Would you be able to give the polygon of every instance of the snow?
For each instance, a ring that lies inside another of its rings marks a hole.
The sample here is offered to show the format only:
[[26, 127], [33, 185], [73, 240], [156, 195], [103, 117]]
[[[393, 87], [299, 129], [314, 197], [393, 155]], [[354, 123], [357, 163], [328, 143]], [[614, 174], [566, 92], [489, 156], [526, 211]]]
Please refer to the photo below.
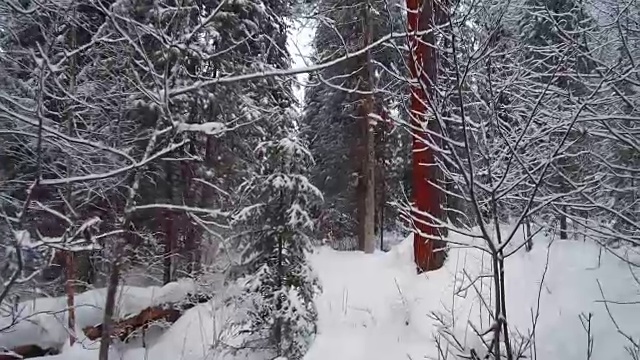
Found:
[[21, 247], [27, 248], [31, 248], [35, 247], [29, 232], [25, 230], [20, 230], [18, 231], [14, 231], [14, 236], [17, 242], [20, 246]]
[[[311, 61], [310, 56], [312, 52], [312, 43], [314, 31], [314, 25], [313, 21], [308, 20], [304, 21], [292, 21], [290, 35], [288, 36], [287, 49], [291, 55], [293, 69], [310, 65]], [[302, 109], [302, 105], [304, 101], [304, 97], [305, 85], [307, 81], [307, 74], [299, 74], [295, 77], [298, 82], [294, 88], [294, 95], [299, 103], [299, 110]]]
[[[483, 345], [467, 324], [471, 323], [481, 333], [489, 330], [492, 324], [485, 309], [480, 311], [478, 292], [487, 294], [491, 287], [491, 278], [478, 279], [478, 275], [490, 273], [489, 256], [476, 248], [453, 247], [444, 268], [425, 274], [416, 275], [413, 263], [412, 237], [399, 242], [388, 239], [389, 243], [398, 243], [388, 252], [369, 253], [336, 251], [324, 245], [308, 256], [320, 279], [323, 291], [316, 300], [319, 315], [318, 333], [304, 360], [381, 360], [437, 358], [435, 339], [437, 332], [446, 328], [433, 319], [437, 316], [447, 323], [467, 351], [474, 348], [481, 358]], [[587, 337], [578, 316], [592, 313], [591, 327], [594, 343], [592, 359], [630, 359], [624, 347], [629, 343], [617, 331], [605, 308], [598, 284], [609, 301], [640, 301], [640, 286], [634, 279], [628, 265], [593, 243], [581, 241], [551, 241], [540, 232], [534, 239], [532, 252], [520, 251], [506, 259], [507, 319], [512, 334], [529, 334], [539, 304], [539, 314], [535, 331], [537, 359], [552, 360], [586, 359]], [[156, 359], [163, 360], [238, 359], [224, 350], [241, 342], [233, 323], [241, 313], [233, 304], [218, 304], [216, 299], [188, 310], [170, 329], [149, 336], [146, 349], [139, 344], [114, 344], [112, 358], [126, 360]], [[150, 304], [177, 299], [191, 289], [192, 283], [185, 282], [147, 288], [125, 287], [119, 297], [119, 313], [136, 312]], [[10, 334], [0, 336], [0, 345], [29, 343], [35, 340], [42, 344], [58, 342], [64, 338], [63, 321], [48, 314], [34, 317], [36, 324], [26, 323], [30, 333], [23, 339]], [[100, 322], [104, 290], [93, 290], [76, 297], [79, 308], [79, 321], [85, 325]], [[635, 305], [610, 304], [611, 314], [623, 331], [637, 339], [640, 335], [640, 313]], [[97, 343], [82, 341], [62, 354], [41, 359], [60, 360], [97, 360]], [[64, 308], [64, 299], [36, 299], [36, 308], [28, 311], [55, 311]], [[449, 240], [469, 244], [469, 239], [453, 234]], [[625, 254], [622, 247], [617, 254]]]
[[[236, 311], [231, 306], [217, 307], [211, 302], [205, 304], [201, 304], [189, 310], [175, 323], [166, 331], [158, 333], [158, 327], [149, 329], [145, 335], [147, 347], [143, 347], [141, 341], [135, 341], [131, 344], [115, 343], [110, 350], [110, 359], [129, 360], [155, 359], [160, 360], [229, 360], [238, 358], [221, 349], [227, 350], [227, 346], [236, 346], [240, 344], [231, 320]], [[93, 342], [80, 338], [78, 343], [71, 347], [67, 345], [59, 355], [34, 358], [45, 360], [98, 360], [99, 341]]]
[[226, 129], [226, 124], [219, 122], [208, 122], [200, 124], [177, 123], [177, 132], [199, 132], [208, 135], [219, 135], [223, 133]]
[[234, 311], [232, 306], [226, 307], [217, 307], [212, 303], [202, 304], [188, 311], [167, 331], [158, 338], [148, 349], [138, 348], [124, 352], [123, 359], [130, 360], [150, 359], [169, 360], [177, 359], [184, 360], [223, 359], [228, 355], [220, 349], [227, 345], [237, 345], [234, 328], [232, 322]]
[[[3, 332], [0, 337], [0, 347], [13, 348], [24, 345], [38, 345], [43, 348], [53, 347], [58, 348], [68, 340], [66, 308], [66, 297], [57, 297], [55, 298], [39, 298], [19, 303], [16, 311], [19, 321], [7, 331]], [[181, 280], [161, 287], [154, 286], [144, 287], [121, 286], [117, 294], [116, 317], [120, 318], [139, 312], [147, 307], [165, 303], [177, 302], [185, 298], [188, 293], [193, 293], [196, 288], [194, 282], [189, 280]], [[75, 297], [76, 317], [76, 335], [80, 337], [81, 342], [84, 337], [82, 327], [93, 326], [102, 322], [103, 310], [106, 297], [106, 289], [95, 289], [80, 294]], [[3, 313], [0, 319], [0, 329], [7, 327], [12, 323], [12, 318]]]
[[[318, 273], [324, 290], [317, 301], [319, 316], [319, 332], [305, 360], [356, 360], [363, 359], [372, 360], [437, 358], [434, 336], [438, 326], [432, 318], [432, 312], [439, 313], [455, 326], [455, 332], [468, 349], [473, 347], [480, 355], [483, 346], [467, 325], [470, 320], [482, 333], [492, 326], [485, 310], [479, 311], [479, 298], [464, 275], [463, 270], [474, 280], [479, 273], [487, 274], [490, 269], [489, 256], [476, 249], [453, 248], [444, 268], [427, 274], [417, 275], [412, 264], [412, 241], [411, 236], [389, 252], [366, 255], [360, 252], [339, 252], [324, 246], [311, 256], [312, 265]], [[625, 339], [617, 333], [605, 309], [598, 286], [599, 279], [608, 300], [640, 300], [639, 287], [632, 277], [628, 266], [610, 254], [602, 252], [596, 244], [579, 241], [555, 241], [549, 247], [549, 266], [542, 286], [539, 317], [536, 329], [537, 359], [586, 359], [586, 335], [579, 318], [579, 314], [593, 312], [592, 333], [594, 340], [593, 359], [627, 359]], [[511, 330], [517, 329], [524, 335], [532, 328], [532, 313], [536, 313], [538, 293], [547, 258], [548, 239], [538, 235], [532, 252], [521, 251], [506, 259], [507, 314]], [[612, 314], [622, 329], [636, 338], [640, 335], [640, 312], [632, 305], [610, 305]], [[490, 280], [482, 281], [486, 292], [489, 288]], [[449, 309], [453, 309], [454, 319], [450, 317]], [[464, 239], [457, 239], [460, 243], [469, 242]]]

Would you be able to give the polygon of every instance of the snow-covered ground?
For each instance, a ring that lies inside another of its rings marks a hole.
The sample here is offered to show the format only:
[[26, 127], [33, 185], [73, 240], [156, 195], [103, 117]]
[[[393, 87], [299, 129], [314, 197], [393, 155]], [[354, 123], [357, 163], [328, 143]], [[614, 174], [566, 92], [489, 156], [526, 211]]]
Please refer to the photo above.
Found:
[[[470, 320], [481, 333], [491, 327], [486, 310], [480, 311], [478, 294], [471, 282], [479, 273], [488, 274], [490, 269], [489, 257], [474, 249], [452, 249], [444, 269], [417, 276], [412, 262], [413, 250], [410, 238], [386, 253], [368, 255], [358, 252], [338, 252], [325, 247], [313, 254], [311, 260], [323, 283], [323, 292], [317, 300], [319, 311], [319, 333], [307, 356], [306, 360], [377, 360], [438, 358], [433, 335], [439, 326], [432, 318], [432, 312], [438, 313], [456, 328], [454, 332], [467, 349], [473, 348], [481, 355], [483, 346], [467, 325]], [[537, 312], [540, 291], [539, 314], [535, 334], [537, 358], [548, 360], [587, 359], [587, 335], [578, 316], [592, 312], [591, 331], [594, 341], [592, 359], [630, 359], [624, 347], [629, 343], [617, 331], [604, 306], [598, 284], [599, 280], [607, 300], [640, 301], [640, 289], [627, 265], [594, 244], [580, 241], [555, 241], [550, 247], [548, 239], [538, 235], [532, 252], [520, 251], [506, 260], [506, 283], [509, 326], [526, 336], [532, 329], [532, 318]], [[610, 305], [611, 314], [621, 328], [637, 340], [640, 336], [640, 305]], [[473, 283], [478, 290], [487, 293], [490, 289], [490, 280]], [[548, 261], [548, 269], [541, 287], [541, 281]]]
[[[451, 327], [463, 347], [482, 353], [483, 346], [468, 324], [483, 332], [491, 326], [486, 310], [480, 310], [479, 293], [490, 292], [490, 279], [477, 280], [477, 276], [490, 271], [489, 257], [474, 249], [453, 248], [444, 269], [417, 276], [412, 261], [412, 240], [408, 238], [388, 251], [367, 255], [360, 252], [339, 252], [323, 246], [310, 255], [310, 259], [322, 282], [323, 292], [317, 299], [319, 314], [319, 332], [305, 360], [388, 360], [437, 358], [435, 334], [444, 328], [432, 318], [438, 316]], [[531, 252], [520, 251], [506, 260], [506, 281], [509, 327], [526, 337], [532, 330], [532, 320], [538, 313], [535, 334], [537, 359], [552, 360], [587, 359], [587, 337], [579, 315], [592, 313], [591, 334], [594, 338], [592, 359], [630, 359], [625, 349], [628, 342], [616, 329], [604, 305], [598, 281], [608, 301], [639, 302], [640, 289], [627, 264], [591, 243], [579, 241], [556, 241], [551, 244], [546, 237], [539, 235]], [[111, 358], [129, 360], [153, 359], [164, 360], [234, 359], [217, 351], [233, 341], [229, 321], [235, 317], [233, 307], [217, 307], [213, 301], [188, 310], [169, 330], [150, 336], [145, 349], [139, 342], [115, 345]], [[15, 332], [0, 335], [0, 347], [36, 342], [43, 345], [55, 345], [66, 338], [63, 315], [43, 313], [17, 328]], [[137, 311], [148, 305], [181, 296], [193, 286], [186, 282], [163, 288], [125, 288], [120, 297], [120, 313]], [[610, 304], [611, 314], [621, 329], [636, 340], [640, 337], [640, 304]], [[100, 322], [102, 289], [78, 295], [77, 303], [84, 305], [79, 312], [79, 327]], [[81, 339], [80, 343], [56, 356], [41, 358], [52, 360], [97, 360], [97, 343]], [[38, 299], [34, 310], [48, 312], [64, 308], [64, 299]]]
[[[12, 316], [0, 316], [0, 329], [8, 329], [0, 334], [0, 348], [13, 348], [24, 345], [37, 345], [44, 349], [52, 347], [58, 348], [68, 341], [66, 299], [65, 297], [39, 298], [23, 302], [18, 304]], [[161, 287], [155, 286], [144, 287], [126, 286], [120, 287], [116, 297], [117, 301], [115, 316], [119, 318], [138, 313], [146, 307], [175, 302], [185, 299], [188, 293], [195, 293], [196, 285], [193, 281], [181, 280]], [[75, 296], [76, 320], [76, 333], [82, 346], [89, 346], [90, 341], [83, 336], [82, 328], [102, 323], [103, 310], [106, 297], [106, 288], [87, 291]]]

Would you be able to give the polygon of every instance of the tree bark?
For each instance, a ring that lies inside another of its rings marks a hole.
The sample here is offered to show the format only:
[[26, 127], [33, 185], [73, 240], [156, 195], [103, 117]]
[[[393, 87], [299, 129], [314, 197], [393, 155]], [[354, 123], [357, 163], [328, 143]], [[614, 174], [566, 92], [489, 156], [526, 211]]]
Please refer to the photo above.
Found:
[[168, 209], [163, 211], [164, 229], [165, 237], [163, 253], [163, 283], [166, 284], [172, 281], [173, 267], [173, 256], [175, 245], [174, 223], [173, 219], [174, 215], [173, 211]]
[[65, 289], [67, 297], [68, 330], [69, 332], [69, 342], [72, 347], [76, 340], [75, 327], [76, 322], [75, 309], [75, 292], [74, 285], [75, 276], [74, 255], [72, 251], [67, 251], [66, 258], [66, 262], [65, 266], [66, 274]]
[[531, 227], [530, 219], [528, 217], [524, 219], [525, 233], [526, 244], [525, 245], [526, 251], [531, 251], [533, 246], [532, 238]]
[[[163, 283], [166, 284], [172, 281], [173, 273], [173, 259], [175, 248], [177, 243], [176, 239], [175, 222], [175, 214], [172, 210], [168, 209], [163, 211], [164, 242], [163, 257]], [[173, 165], [168, 161], [165, 165], [167, 187], [166, 192], [166, 197], [169, 202], [172, 202], [174, 197], [173, 170]]]
[[379, 192], [378, 199], [378, 213], [379, 223], [378, 228], [379, 234], [380, 248], [381, 252], [384, 248], [385, 209], [386, 197], [386, 163], [385, 159], [386, 141], [386, 133], [388, 122], [387, 115], [384, 106], [381, 109], [381, 116], [383, 123], [378, 126], [379, 132], [379, 145], [376, 150], [378, 171], [377, 180], [377, 188]]
[[[372, 74], [371, 69], [371, 56], [369, 51], [363, 59], [361, 70], [361, 78], [363, 86], [363, 90], [369, 92], [369, 94], [365, 94], [360, 104], [360, 117], [362, 162], [358, 188], [359, 238], [359, 243], [360, 249], [367, 253], [374, 253], [375, 247], [375, 148], [373, 127], [370, 120], [370, 115], [373, 111], [374, 106]], [[364, 21], [363, 25], [364, 35], [364, 47], [370, 45], [372, 34], [372, 25], [370, 17], [370, 5], [368, 1], [363, 2]]]
[[[412, 79], [418, 82], [411, 85], [411, 122], [414, 134], [412, 144], [413, 156], [412, 173], [414, 208], [414, 220], [416, 231], [414, 235], [414, 256], [418, 272], [422, 272], [440, 268], [444, 262], [444, 243], [436, 239], [440, 234], [432, 219], [423, 214], [428, 214], [437, 219], [441, 219], [441, 207], [442, 195], [440, 189], [436, 185], [438, 172], [435, 163], [435, 151], [425, 142], [438, 142], [430, 137], [425, 129], [438, 129], [432, 121], [427, 123], [428, 107], [433, 99], [433, 89], [437, 75], [435, 43], [435, 35], [431, 32], [419, 37], [415, 32], [410, 38], [410, 48], [409, 63]], [[407, 0], [408, 18], [408, 28], [410, 32], [430, 30], [434, 28], [434, 0]]]
[[[203, 254], [209, 251], [215, 256], [219, 248], [219, 239], [214, 238], [210, 233], [204, 231], [200, 225], [194, 226], [196, 253], [198, 257], [198, 267], [200, 267], [202, 262], [205, 261]], [[211, 135], [207, 135], [205, 139], [205, 148], [204, 161], [198, 173], [201, 179], [208, 182], [214, 183], [214, 179], [209, 175], [210, 169], [216, 168], [216, 138]], [[211, 186], [201, 182], [199, 184], [199, 195], [198, 204], [200, 208], [207, 209], [212, 209], [216, 205], [215, 198], [215, 189]]]
[[[183, 214], [181, 223], [183, 228], [184, 238], [184, 255], [187, 261], [186, 268], [187, 273], [191, 276], [195, 276], [199, 269], [200, 265], [200, 236], [199, 227], [192, 223], [187, 213]], [[197, 207], [200, 203], [200, 192], [201, 184], [196, 184], [194, 178], [196, 174], [195, 165], [192, 160], [184, 160], [181, 164], [182, 180], [184, 181], [183, 198], [186, 202], [188, 206]], [[195, 145], [197, 141], [195, 137], [191, 140], [190, 149], [190, 154], [194, 156], [196, 152]]]
[[375, 249], [375, 165], [374, 137], [373, 130], [369, 120], [369, 115], [373, 109], [371, 105], [372, 99], [367, 97], [362, 108], [364, 112], [362, 122], [364, 141], [363, 172], [364, 191], [363, 212], [363, 238], [362, 240], [363, 246], [362, 250], [366, 253], [373, 253]]
[[104, 332], [104, 325], [100, 324], [84, 328], [83, 331], [89, 340], [96, 340], [106, 334], [111, 337], [116, 337], [125, 342], [133, 333], [139, 329], [144, 330], [155, 322], [164, 321], [169, 323], [173, 323], [179, 319], [179, 317], [183, 315], [185, 311], [192, 308], [198, 304], [207, 302], [211, 300], [211, 296], [198, 294], [187, 294], [186, 298], [182, 301], [177, 303], [167, 303], [148, 307], [139, 312], [138, 314], [129, 316], [114, 323], [110, 333]]
[[10, 349], [10, 353], [0, 354], [0, 360], [19, 360], [38, 357], [41, 357], [49, 355], [56, 355], [60, 353], [59, 349], [51, 348], [46, 348], [44, 349], [37, 345], [25, 345]]
[[[65, 289], [67, 300], [67, 313], [69, 337], [69, 342], [72, 347], [76, 340], [75, 331], [75, 282], [75, 275], [76, 268], [74, 262], [74, 255], [72, 251], [67, 251], [65, 262]], [[69, 92], [75, 95], [76, 85], [76, 55], [75, 54], [70, 57]], [[69, 209], [70, 218], [75, 218], [74, 213], [73, 185], [69, 183], [66, 190], [67, 205]], [[74, 116], [74, 111], [70, 105], [66, 110], [68, 135], [73, 136], [75, 127]], [[71, 156], [67, 154], [66, 165], [67, 177], [73, 177], [73, 165]], [[76, 29], [75, 24], [71, 27], [70, 44], [72, 49], [76, 49]], [[73, 18], [75, 23], [76, 12], [74, 5], [73, 12]]]
[[[113, 322], [113, 317], [120, 274], [122, 264], [123, 250], [126, 244], [124, 241], [132, 243], [131, 239], [134, 232], [134, 227], [132, 223], [132, 210], [140, 183], [141, 175], [139, 170], [135, 169], [133, 173], [133, 180], [130, 187], [124, 209], [124, 217], [122, 223], [121, 229], [125, 231], [124, 239], [116, 238], [114, 242], [114, 255], [108, 283], [103, 319], [104, 331], [102, 335], [99, 350], [99, 360], [108, 360], [109, 348], [111, 341], [110, 335]], [[142, 160], [148, 159], [156, 145], [158, 137], [158, 125], [157, 123], [154, 132], [148, 141]]]
[[120, 244], [115, 244], [116, 250], [116, 255], [112, 265], [109, 277], [105, 305], [103, 320], [103, 331], [101, 334], [101, 344], [99, 350], [99, 360], [108, 360], [109, 354], [109, 346], [111, 342], [110, 333], [111, 335], [113, 324], [113, 317], [115, 309], [116, 294], [120, 276], [120, 261], [121, 261], [119, 252]]
[[[560, 214], [560, 240], [564, 240], [568, 239], [567, 230], [567, 216], [564, 214]], [[561, 211], [565, 212], [566, 208], [563, 206]]]

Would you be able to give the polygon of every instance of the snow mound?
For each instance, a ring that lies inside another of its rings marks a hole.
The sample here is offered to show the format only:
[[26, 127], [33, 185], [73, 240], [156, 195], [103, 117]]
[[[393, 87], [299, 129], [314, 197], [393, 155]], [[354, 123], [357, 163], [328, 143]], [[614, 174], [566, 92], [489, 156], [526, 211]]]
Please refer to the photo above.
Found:
[[[467, 350], [473, 348], [481, 355], [483, 345], [467, 324], [471, 322], [481, 333], [491, 326], [486, 309], [481, 309], [479, 293], [488, 294], [492, 285], [490, 278], [478, 279], [478, 275], [492, 273], [489, 255], [475, 248], [452, 248], [444, 268], [417, 276], [413, 263], [413, 241], [410, 237], [386, 253], [365, 254], [360, 252], [339, 252], [324, 246], [311, 255], [312, 265], [319, 275], [324, 290], [317, 300], [319, 315], [319, 333], [304, 360], [385, 360], [438, 358], [434, 335], [445, 323], [458, 336]], [[639, 288], [627, 264], [592, 243], [579, 241], [550, 242], [541, 235], [534, 240], [535, 246], [531, 252], [521, 251], [506, 259], [507, 314], [511, 333], [527, 336], [533, 331], [532, 316], [539, 314], [535, 330], [537, 358], [548, 360], [586, 359], [587, 337], [579, 316], [592, 313], [591, 332], [594, 339], [593, 359], [629, 359], [625, 346], [629, 344], [616, 330], [603, 303], [598, 280], [607, 300], [628, 301], [640, 299]], [[637, 339], [640, 334], [640, 313], [635, 306], [608, 304], [612, 315], [622, 329]]]
[[[67, 340], [69, 336], [67, 329], [67, 308], [66, 297], [40, 298], [19, 303], [14, 314], [1, 314], [0, 321], [0, 329], [5, 329], [0, 335], [0, 347], [13, 348], [24, 345], [37, 345], [43, 348], [60, 348]], [[162, 287], [157, 286], [143, 287], [123, 286], [118, 288], [115, 316], [119, 318], [138, 313], [147, 307], [167, 303], [177, 302], [186, 298], [187, 294], [196, 292], [196, 285], [192, 280], [185, 279], [170, 283]], [[76, 320], [76, 327], [75, 332], [81, 342], [84, 337], [83, 328], [101, 323], [106, 296], [106, 289], [97, 289], [78, 294], [75, 298]]]

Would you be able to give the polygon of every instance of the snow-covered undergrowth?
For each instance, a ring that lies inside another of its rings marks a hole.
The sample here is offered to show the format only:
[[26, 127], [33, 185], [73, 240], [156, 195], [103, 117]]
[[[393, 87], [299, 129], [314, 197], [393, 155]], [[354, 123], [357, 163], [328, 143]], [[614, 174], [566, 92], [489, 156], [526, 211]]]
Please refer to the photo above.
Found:
[[[67, 341], [69, 334], [67, 330], [67, 300], [64, 296], [54, 298], [39, 298], [19, 303], [11, 314], [2, 313], [0, 320], [0, 329], [5, 329], [0, 334], [0, 347], [11, 348], [24, 345], [37, 345], [43, 348], [58, 348]], [[118, 289], [117, 304], [115, 311], [116, 318], [122, 318], [128, 315], [138, 313], [146, 307], [167, 303], [177, 302], [185, 298], [187, 294], [195, 292], [196, 286], [193, 281], [181, 280], [161, 287], [155, 286], [145, 287], [123, 286]], [[82, 327], [93, 326], [102, 322], [104, 304], [106, 297], [106, 288], [87, 291], [75, 296], [76, 322], [76, 333], [81, 343], [88, 344], [88, 340], [83, 337]]]
[[[339, 252], [325, 245], [309, 256], [321, 280], [323, 291], [316, 301], [319, 313], [318, 334], [305, 360], [388, 360], [437, 358], [436, 333], [450, 330], [467, 350], [474, 349], [481, 357], [483, 346], [469, 324], [482, 333], [491, 326], [486, 309], [481, 310], [479, 293], [490, 294], [491, 278], [477, 278], [482, 274], [490, 274], [490, 257], [474, 248], [452, 248], [444, 269], [417, 276], [413, 264], [412, 240], [408, 238], [388, 251], [367, 255], [360, 252]], [[512, 334], [530, 335], [536, 317], [535, 338], [537, 359], [552, 360], [587, 359], [587, 335], [579, 317], [591, 313], [592, 359], [630, 359], [625, 347], [629, 343], [617, 330], [605, 307], [598, 282], [607, 300], [619, 302], [639, 302], [640, 290], [628, 265], [595, 244], [579, 241], [550, 241], [542, 235], [537, 235], [532, 252], [519, 251], [506, 259], [507, 318]], [[170, 329], [148, 333], [145, 347], [138, 341], [113, 346], [111, 358], [127, 360], [155, 359], [162, 360], [227, 360], [238, 358], [226, 351], [240, 343], [232, 324], [239, 314], [233, 304], [221, 305], [214, 300], [188, 310]], [[58, 344], [66, 338], [64, 313], [54, 313], [64, 308], [64, 298], [35, 300], [23, 313], [42, 312], [15, 328], [14, 332], [0, 334], [0, 346], [34, 343], [49, 346]], [[136, 312], [149, 305], [164, 302], [192, 290], [193, 283], [183, 282], [163, 288], [147, 288], [125, 287], [120, 296], [120, 314]], [[104, 289], [78, 295], [78, 328], [101, 322]], [[623, 331], [637, 340], [640, 336], [640, 305], [609, 303], [611, 315]], [[82, 339], [72, 348], [65, 348], [62, 354], [41, 359], [57, 360], [97, 359], [98, 343]], [[446, 326], [436, 321], [435, 317], [442, 319]], [[465, 242], [460, 236], [451, 240]]]
[[[477, 280], [477, 274], [490, 274], [490, 257], [476, 249], [453, 248], [444, 269], [417, 276], [412, 261], [413, 253], [412, 242], [410, 238], [388, 252], [368, 255], [358, 252], [339, 252], [324, 246], [310, 257], [323, 285], [323, 292], [317, 300], [319, 315], [319, 333], [307, 356], [306, 360], [382, 360], [438, 358], [434, 334], [442, 325], [433, 319], [434, 313], [454, 328], [453, 332], [467, 349], [473, 348], [482, 356], [483, 345], [470, 327], [470, 321], [481, 334], [491, 326], [486, 310], [480, 310], [479, 292], [489, 294], [491, 279]], [[520, 251], [506, 259], [507, 315], [511, 331], [517, 329], [525, 338], [532, 330], [532, 319], [539, 313], [535, 333], [537, 358], [548, 360], [587, 359], [587, 336], [579, 317], [592, 312], [591, 331], [594, 341], [592, 359], [630, 359], [624, 347], [629, 343], [617, 331], [604, 306], [598, 284], [599, 280], [607, 300], [624, 301], [640, 301], [639, 288], [627, 264], [591, 243], [579, 241], [555, 241], [549, 246], [549, 240], [541, 235], [534, 240], [535, 244], [531, 252]], [[622, 330], [638, 339], [640, 335], [640, 305], [609, 305], [612, 315]], [[548, 270], [541, 287], [545, 266]]]
[[[220, 294], [208, 302], [200, 304], [188, 310], [173, 324], [167, 329], [162, 323], [150, 328], [143, 334], [139, 333], [124, 344], [115, 338], [110, 351], [109, 359], [128, 360], [156, 359], [161, 360], [228, 360], [240, 358], [230, 351], [241, 344], [242, 338], [237, 324], [242, 315], [233, 303], [220, 303], [219, 298], [228, 298], [228, 294]], [[33, 359], [60, 360], [91, 360], [98, 359], [99, 340], [92, 341], [84, 335], [82, 328], [101, 323], [106, 295], [106, 289], [95, 289], [75, 296], [76, 312], [76, 330], [77, 341], [71, 348], [68, 344], [66, 297], [43, 298], [22, 302], [17, 305], [16, 316], [7, 316], [3, 314], [0, 318], [0, 329], [5, 329], [0, 335], [0, 351], [24, 345], [37, 345], [44, 349], [49, 348], [62, 349], [62, 354]], [[182, 279], [161, 287], [155, 286], [144, 287], [122, 286], [118, 291], [115, 317], [121, 319], [129, 315], [136, 314], [147, 307], [183, 301], [189, 293], [193, 294], [202, 291], [195, 282], [188, 279]], [[229, 291], [236, 291], [235, 287]]]

